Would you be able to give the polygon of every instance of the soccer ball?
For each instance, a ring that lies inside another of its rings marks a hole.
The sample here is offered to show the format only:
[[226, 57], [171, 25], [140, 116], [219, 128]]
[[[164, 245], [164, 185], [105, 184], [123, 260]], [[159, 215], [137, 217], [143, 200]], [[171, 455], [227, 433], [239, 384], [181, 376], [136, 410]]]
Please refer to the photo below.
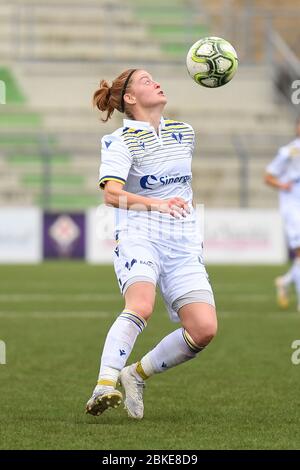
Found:
[[197, 83], [205, 87], [214, 88], [222, 86], [230, 81], [236, 73], [238, 65], [238, 59], [236, 51], [230, 43], [222, 38], [214, 37], [206, 37], [195, 42], [188, 52], [186, 60], [187, 68], [190, 75]]

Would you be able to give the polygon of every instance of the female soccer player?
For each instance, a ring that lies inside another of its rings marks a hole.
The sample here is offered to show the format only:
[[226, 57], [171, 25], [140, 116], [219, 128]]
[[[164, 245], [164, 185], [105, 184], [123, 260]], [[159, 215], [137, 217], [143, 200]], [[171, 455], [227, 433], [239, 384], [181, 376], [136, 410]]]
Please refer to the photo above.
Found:
[[278, 154], [266, 169], [265, 182], [279, 190], [280, 202], [280, 209], [282, 216], [288, 244], [290, 249], [294, 254], [294, 259], [293, 264], [290, 270], [282, 276], [276, 278], [275, 283], [277, 290], [277, 299], [280, 307], [285, 308], [289, 306], [289, 300], [288, 291], [291, 284], [295, 284], [298, 301], [298, 310], [300, 313], [300, 119], [298, 119], [296, 127], [296, 138], [292, 140], [289, 144], [279, 149]]
[[[139, 69], [129, 69], [116, 78], [111, 86], [103, 79], [94, 95], [94, 103], [100, 111], [108, 111], [104, 123], [110, 118], [115, 109], [126, 115], [123, 126], [102, 139], [102, 156], [100, 170], [100, 186], [104, 191], [105, 203], [116, 208], [116, 234], [117, 244], [114, 254], [114, 266], [120, 288], [125, 300], [125, 306], [111, 327], [107, 335], [102, 354], [98, 381], [86, 408], [87, 413], [99, 415], [108, 408], [115, 408], [122, 402], [122, 393], [116, 389], [119, 379], [125, 391], [125, 407], [130, 417], [141, 420], [144, 412], [143, 397], [144, 381], [153, 375], [167, 370], [193, 358], [204, 349], [216, 334], [217, 321], [213, 294], [202, 259], [202, 243], [196, 225], [195, 211], [192, 204], [191, 173], [191, 162], [194, 143], [194, 132], [191, 126], [182, 122], [163, 119], [162, 113], [167, 101], [163, 90], [147, 71]], [[158, 284], [172, 320], [181, 322], [181, 327], [165, 337], [137, 363], [124, 367], [137, 338], [145, 328], [153, 310], [157, 284]]]

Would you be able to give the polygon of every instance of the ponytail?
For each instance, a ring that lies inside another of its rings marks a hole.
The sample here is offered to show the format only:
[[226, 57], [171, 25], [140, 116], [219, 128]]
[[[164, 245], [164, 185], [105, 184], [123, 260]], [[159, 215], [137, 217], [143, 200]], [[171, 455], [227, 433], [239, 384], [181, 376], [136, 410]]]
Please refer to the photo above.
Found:
[[126, 107], [126, 105], [123, 100], [125, 91], [130, 88], [130, 84], [131, 80], [133, 74], [136, 69], [128, 69], [117, 77], [112, 83], [111, 88], [106, 80], [101, 80], [99, 88], [95, 92], [93, 96], [93, 105], [97, 107], [101, 112], [107, 112], [106, 116], [105, 118], [101, 118], [102, 122], [107, 122], [111, 117], [116, 108], [120, 113], [125, 112], [129, 118], [133, 118], [133, 117]]
[[93, 96], [93, 105], [97, 107], [101, 112], [107, 111], [107, 115], [105, 119], [101, 118], [102, 122], [107, 122], [108, 120], [111, 116], [115, 108], [111, 105], [110, 101], [111, 95], [111, 89], [109, 86], [108, 82], [105, 80], [101, 80], [99, 89], [97, 89]]

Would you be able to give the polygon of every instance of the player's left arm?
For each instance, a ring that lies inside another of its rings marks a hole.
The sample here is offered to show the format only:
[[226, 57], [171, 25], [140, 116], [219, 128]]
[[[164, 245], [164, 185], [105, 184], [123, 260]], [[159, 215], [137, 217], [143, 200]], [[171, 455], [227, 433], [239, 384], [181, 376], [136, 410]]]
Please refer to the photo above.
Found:
[[265, 173], [264, 179], [265, 183], [277, 189], [286, 191], [290, 191], [292, 187], [292, 183], [290, 182], [284, 183], [280, 182], [278, 178], [273, 175], [269, 173]]
[[264, 179], [265, 183], [277, 189], [287, 191], [291, 190], [292, 186], [292, 181], [283, 183], [279, 179], [285, 174], [289, 164], [289, 152], [287, 146], [279, 149], [278, 153], [271, 163], [267, 166], [266, 171], [264, 175]]

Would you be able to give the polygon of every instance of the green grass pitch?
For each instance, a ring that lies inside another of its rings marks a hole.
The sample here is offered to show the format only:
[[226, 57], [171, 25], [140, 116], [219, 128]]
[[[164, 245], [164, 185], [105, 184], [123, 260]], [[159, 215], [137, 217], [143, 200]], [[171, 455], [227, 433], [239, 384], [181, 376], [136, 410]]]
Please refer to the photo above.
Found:
[[[208, 268], [218, 308], [219, 332], [212, 344], [196, 359], [149, 380], [145, 392], [145, 416], [142, 422], [130, 420], [122, 408], [105, 412], [102, 416], [95, 418], [84, 414], [85, 404], [93, 389], [97, 377], [99, 357], [106, 333], [115, 316], [122, 308], [122, 301], [112, 267], [92, 266], [78, 262], [51, 262], [36, 266], [0, 266], [0, 339], [6, 342], [7, 365], [0, 365], [1, 400], [0, 415], [0, 449], [7, 449], [209, 449], [299, 449], [300, 385], [300, 365], [292, 365], [291, 358], [293, 341], [300, 338], [300, 314], [295, 312], [295, 303], [285, 312], [279, 311], [275, 302], [273, 279], [286, 267], [224, 267], [212, 266]], [[130, 360], [135, 361], [151, 348], [165, 335], [179, 325], [170, 323], [162, 301], [158, 298], [153, 316], [146, 329], [138, 339]]]

